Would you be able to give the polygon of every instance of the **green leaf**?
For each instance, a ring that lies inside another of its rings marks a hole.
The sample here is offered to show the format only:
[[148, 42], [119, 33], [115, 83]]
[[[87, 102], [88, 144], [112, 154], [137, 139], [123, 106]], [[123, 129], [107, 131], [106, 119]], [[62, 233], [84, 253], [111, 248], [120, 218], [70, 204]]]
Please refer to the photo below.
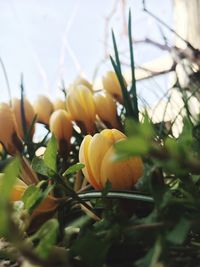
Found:
[[134, 121], [133, 119], [127, 118], [125, 121], [125, 132], [128, 137], [130, 137], [139, 133], [139, 124]]
[[102, 196], [102, 197], [106, 197], [109, 192], [112, 188], [112, 185], [110, 181], [108, 179], [107, 181], [102, 191], [101, 190]]
[[175, 157], [178, 157], [180, 155], [180, 151], [179, 144], [178, 144], [176, 139], [171, 138], [167, 138], [165, 142], [165, 146], [169, 152], [169, 153]]
[[155, 134], [152, 123], [150, 121], [147, 114], [145, 114], [143, 123], [139, 123], [130, 118], [126, 119], [125, 124], [125, 132], [128, 137], [137, 136], [142, 137], [145, 139], [152, 139]]
[[83, 215], [85, 216], [82, 216], [70, 223], [70, 227], [71, 226], [75, 228], [83, 228], [83, 227], [91, 222], [91, 218], [87, 215]]
[[38, 157], [34, 157], [36, 158], [33, 158], [32, 162], [32, 166], [33, 170], [40, 174], [45, 176], [50, 177], [54, 176], [55, 172], [47, 166], [44, 160]]
[[57, 172], [57, 153], [58, 145], [56, 139], [54, 135], [52, 135], [51, 139], [49, 141], [46, 149], [44, 155], [44, 161], [47, 166], [48, 167], [54, 171], [55, 172]]
[[102, 241], [101, 239], [92, 233], [93, 232], [88, 231], [85, 235], [75, 241], [71, 249], [72, 252], [74, 256], [80, 256], [84, 263], [86, 263], [88, 267], [95, 267], [93, 266], [99, 267], [103, 266], [110, 244], [107, 242]]
[[39, 201], [39, 203], [42, 201], [40, 201], [42, 197], [42, 194], [39, 188], [38, 188], [34, 185], [30, 185], [32, 186], [29, 186], [26, 190], [23, 195], [22, 200], [24, 203], [24, 205], [25, 209], [26, 209], [31, 213], [38, 204]]
[[116, 64], [118, 68], [120, 73], [121, 73], [121, 63], [120, 63], [118, 50], [115, 37], [114, 32], [112, 29], [112, 38], [115, 55], [115, 58]]
[[173, 229], [168, 233], [167, 238], [168, 241], [178, 245], [181, 245], [185, 240], [190, 229], [191, 225], [191, 223], [185, 218], [181, 218], [179, 222], [180, 223], [177, 223]]
[[147, 113], [145, 113], [144, 118], [144, 120], [142, 124], [140, 124], [140, 130], [139, 130], [141, 135], [145, 138], [150, 139], [148, 140], [152, 139], [155, 134], [155, 133], [152, 122], [150, 120]]
[[128, 33], [129, 45], [130, 55], [131, 67], [132, 81], [130, 91], [131, 94], [132, 92], [133, 101], [134, 119], [137, 121], [139, 121], [139, 116], [138, 103], [136, 87], [135, 70], [134, 55], [133, 51], [132, 38], [131, 19], [131, 11], [129, 10], [128, 27]]
[[58, 221], [55, 219], [51, 219], [42, 225], [42, 227], [32, 236], [30, 238], [31, 241], [36, 241], [38, 244], [35, 249], [36, 252], [41, 258], [46, 259], [51, 251], [52, 248], [55, 244], [57, 240], [58, 233], [59, 227]]
[[182, 132], [179, 137], [178, 140], [178, 142], [187, 146], [190, 146], [192, 144], [193, 140], [193, 128], [191, 123], [189, 119], [185, 117], [183, 120], [183, 126], [184, 124]]
[[8, 229], [10, 219], [9, 216], [11, 216], [9, 207], [10, 197], [15, 183], [20, 170], [20, 162], [18, 158], [16, 158], [10, 162], [7, 166], [4, 171], [4, 173], [1, 178], [0, 207], [0, 234], [5, 236], [10, 233], [9, 232], [9, 227]]
[[155, 267], [157, 262], [159, 261], [159, 258], [162, 252], [162, 244], [161, 239], [162, 238], [158, 237], [153, 247], [153, 248], [150, 249], [144, 257], [136, 262], [136, 266], [139, 267], [147, 267], [145, 266], [151, 267]]
[[34, 116], [30, 126], [27, 132], [27, 139], [30, 140], [31, 140], [31, 134], [33, 130], [35, 124], [37, 120], [37, 114], [34, 115], [36, 116]]
[[73, 165], [68, 168], [63, 174], [63, 176], [67, 176], [67, 175], [76, 173], [85, 167], [85, 165], [81, 163], [77, 163]]
[[131, 101], [130, 96], [127, 90], [127, 88], [124, 82], [124, 79], [119, 66], [117, 65], [111, 55], [110, 58], [110, 59], [114, 69], [120, 85], [122, 92], [124, 103], [124, 107], [126, 111], [126, 116], [134, 118], [134, 113]]
[[137, 137], [132, 137], [125, 140], [120, 141], [115, 144], [115, 149], [116, 147], [117, 153], [118, 151], [120, 155], [121, 151], [123, 154], [127, 154], [129, 156], [143, 155], [147, 153], [148, 153], [150, 146], [149, 142], [145, 139], [143, 137], [135, 136]]
[[[30, 212], [28, 213], [32, 213], [37, 206], [45, 199], [52, 190], [53, 188], [53, 186], [47, 186], [49, 185], [45, 182], [47, 181], [42, 181], [36, 186], [37, 185], [32, 185], [27, 188], [22, 197], [22, 201], [24, 202], [24, 207]], [[41, 187], [45, 184], [46, 188], [43, 191]]]
[[21, 116], [22, 124], [23, 132], [25, 139], [27, 136], [27, 128], [26, 117], [25, 113], [24, 100], [24, 90], [23, 77], [23, 73], [21, 76], [21, 86], [20, 84], [21, 92], [20, 107]]
[[1, 194], [0, 198], [6, 200], [10, 199], [10, 196], [13, 189], [13, 187], [17, 179], [18, 174], [19, 176], [20, 166], [20, 162], [18, 158], [16, 158], [5, 168], [4, 173], [4, 175], [2, 180], [1, 189]]

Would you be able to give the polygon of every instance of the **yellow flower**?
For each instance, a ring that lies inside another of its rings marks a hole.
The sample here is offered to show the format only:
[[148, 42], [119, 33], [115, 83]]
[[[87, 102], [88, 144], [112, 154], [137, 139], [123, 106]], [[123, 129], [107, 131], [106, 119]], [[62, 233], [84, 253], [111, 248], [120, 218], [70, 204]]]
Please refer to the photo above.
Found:
[[112, 128], [121, 129], [121, 127], [119, 119], [117, 115], [117, 107], [114, 101], [110, 95], [111, 94], [105, 93], [101, 92], [103, 93], [98, 93], [94, 94], [94, 98], [96, 109], [96, 111], [99, 117], [102, 121], [108, 128]]
[[39, 95], [37, 99], [34, 104], [34, 108], [35, 112], [37, 115], [37, 121], [43, 123], [47, 125], [49, 124], [49, 119], [51, 114], [54, 110], [53, 104], [52, 103], [46, 96], [42, 95]]
[[91, 92], [86, 86], [82, 85], [79, 85], [71, 87], [67, 95], [67, 101], [66, 99], [67, 109], [71, 116], [72, 120], [76, 121], [76, 122], [84, 133], [88, 133], [93, 134], [95, 131], [95, 122], [96, 114], [95, 105], [92, 93]]
[[49, 123], [50, 130], [55, 136], [58, 141], [59, 146], [59, 150], [62, 155], [67, 154], [67, 152], [69, 152], [70, 143], [70, 139], [72, 135], [72, 124], [70, 116], [65, 110], [60, 110], [62, 109], [55, 111], [51, 115]]
[[[118, 79], [114, 71], [108, 71], [104, 77], [102, 78], [103, 88], [115, 99], [120, 103], [123, 104], [123, 97], [120, 84], [119, 83]], [[125, 85], [127, 85], [125, 81], [124, 79]]]
[[[58, 205], [59, 201], [59, 199], [57, 199], [49, 195], [38, 205], [38, 206], [33, 212], [31, 216], [32, 221], [35, 217], [44, 213], [46, 213], [54, 211]], [[28, 187], [26, 183], [25, 183], [21, 180], [17, 178], [17, 180], [11, 192], [10, 199], [10, 201], [14, 202], [15, 201], [19, 201], [21, 200], [24, 193]], [[0, 189], [1, 191], [1, 187], [2, 179], [4, 179], [4, 174], [2, 173], [0, 173]]]
[[[20, 138], [24, 139], [24, 134], [22, 121], [21, 106], [21, 100], [16, 98], [15, 97], [12, 101], [12, 108], [16, 121], [19, 134]], [[25, 97], [24, 100], [24, 110], [26, 126], [26, 131], [28, 132], [31, 126], [34, 119], [35, 113], [33, 107], [30, 103]], [[34, 133], [34, 126], [31, 133], [30, 132], [31, 136], [32, 137]]]
[[1, 124], [0, 131], [0, 142], [2, 143], [9, 154], [14, 155], [17, 151], [22, 149], [22, 145], [21, 141], [19, 137], [18, 131], [15, 118], [13, 113], [9, 105], [5, 103], [0, 103], [0, 126]]
[[93, 88], [93, 87], [91, 83], [87, 80], [81, 76], [79, 76], [74, 80], [73, 85], [75, 86], [79, 85], [83, 85], [90, 89], [92, 92]]
[[58, 98], [53, 102], [54, 110], [58, 110], [61, 109], [66, 110], [66, 104], [64, 100]]
[[112, 185], [112, 189], [131, 189], [138, 180], [143, 174], [143, 163], [140, 157], [132, 157], [127, 160], [117, 161], [113, 160], [115, 153], [113, 145], [117, 142], [126, 138], [126, 136], [121, 132], [115, 129], [106, 129], [96, 134], [92, 137], [91, 135], [86, 135], [80, 147], [79, 156], [79, 161], [85, 165], [85, 168], [83, 169], [83, 173], [85, 177], [92, 186], [96, 189], [102, 189], [105, 185], [108, 179]]

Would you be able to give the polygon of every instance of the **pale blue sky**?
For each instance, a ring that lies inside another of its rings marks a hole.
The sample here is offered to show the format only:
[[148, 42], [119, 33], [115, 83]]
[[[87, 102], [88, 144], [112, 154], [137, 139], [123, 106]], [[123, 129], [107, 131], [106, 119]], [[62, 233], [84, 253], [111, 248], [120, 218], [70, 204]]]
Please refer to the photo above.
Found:
[[[79, 73], [79, 71], [83, 71], [87, 78], [91, 79], [96, 65], [103, 56], [104, 46], [103, 42], [104, 36], [105, 16], [109, 14], [114, 2], [113, 0], [16, 0], [0, 0], [0, 54], [6, 67], [12, 91], [12, 95], [19, 95], [19, 90], [20, 72], [24, 74], [25, 87], [27, 96], [31, 99], [35, 98], [37, 94], [48, 94], [51, 98], [55, 97], [57, 91], [59, 80], [64, 79], [66, 84], [70, 83]], [[140, 39], [148, 36], [162, 42], [160, 33], [155, 22], [142, 11], [141, 0], [129, 0], [126, 5], [132, 8], [133, 24], [133, 33], [135, 39]], [[168, 23], [172, 24], [172, 13], [171, 0], [159, 1], [161, 0], [147, 0], [148, 7]], [[159, 56], [162, 52], [155, 48], [144, 45], [135, 47], [135, 57], [138, 64], [149, 60]], [[119, 12], [111, 21], [111, 25], [115, 30], [117, 38], [121, 45], [127, 41], [120, 34], [122, 22]], [[4, 78], [0, 69], [0, 102], [8, 98]], [[111, 64], [107, 63], [100, 71], [98, 75], [102, 75], [106, 69], [111, 69]], [[166, 81], [159, 77], [158, 82], [165, 85]], [[143, 85], [144, 90], [149, 90], [150, 84]], [[169, 34], [168, 38], [173, 38]]]

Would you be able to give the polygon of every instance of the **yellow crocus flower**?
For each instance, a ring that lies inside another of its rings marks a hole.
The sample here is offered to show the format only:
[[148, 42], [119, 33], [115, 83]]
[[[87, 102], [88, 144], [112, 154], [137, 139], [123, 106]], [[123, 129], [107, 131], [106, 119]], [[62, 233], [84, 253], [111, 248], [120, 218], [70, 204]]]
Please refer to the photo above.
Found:
[[79, 76], [74, 80], [73, 85], [77, 86], [78, 85], [84, 85], [85, 86], [92, 91], [93, 89], [93, 87], [91, 83], [86, 79], [81, 76]]
[[[16, 121], [19, 134], [20, 138], [24, 139], [24, 133], [22, 121], [21, 104], [21, 100], [16, 98], [15, 97], [12, 101], [12, 108]], [[34, 119], [35, 113], [33, 107], [28, 100], [29, 99], [24, 98], [24, 110], [26, 126], [26, 131], [28, 132], [31, 126]], [[32, 137], [34, 133], [34, 126], [31, 133], [30, 132], [31, 136]]]
[[71, 137], [73, 128], [72, 129], [72, 124], [70, 116], [65, 110], [60, 109], [53, 112], [50, 118], [49, 124], [50, 130], [55, 136], [58, 142], [59, 146], [59, 150], [62, 155], [67, 154], [68, 151], [69, 153], [70, 141]]
[[99, 93], [95, 93], [94, 96], [94, 100], [97, 114], [101, 120], [108, 128], [112, 128], [121, 129], [121, 125], [119, 119], [117, 115], [117, 108], [116, 104], [111, 96], [106, 92], [103, 92]]
[[35, 112], [37, 115], [37, 121], [43, 123], [47, 125], [49, 124], [49, 119], [51, 114], [54, 110], [53, 104], [52, 103], [49, 99], [49, 98], [43, 95], [39, 95], [34, 103], [34, 108]]
[[126, 137], [123, 133], [118, 130], [114, 129], [106, 129], [98, 133], [93, 136], [87, 135], [84, 139], [80, 147], [79, 156], [79, 161], [85, 165], [85, 168], [83, 169], [83, 173], [85, 177], [92, 186], [96, 189], [102, 189], [105, 185], [108, 179], [112, 185], [112, 189], [131, 189], [138, 180], [143, 174], [143, 163], [141, 157], [132, 157], [127, 160], [117, 161], [113, 160], [115, 153], [113, 145], [121, 140], [124, 140]]
[[58, 98], [53, 102], [54, 110], [57, 110], [61, 109], [66, 110], [66, 105], [65, 101], [59, 98]]
[[[120, 103], [123, 104], [123, 97], [120, 84], [119, 83], [118, 79], [115, 72], [113, 71], [108, 71], [102, 79], [103, 87], [110, 95]], [[127, 86], [125, 79], [124, 81], [125, 85]]]
[[91, 92], [86, 86], [82, 85], [78, 85], [70, 88], [70, 90], [68, 91], [66, 103], [67, 105], [67, 109], [69, 112], [72, 119], [72, 120], [77, 121], [76, 122], [83, 132], [84, 133], [88, 133], [93, 134], [95, 131], [95, 124], [96, 112], [95, 105], [92, 93]]
[[22, 148], [22, 144], [19, 135], [17, 127], [15, 118], [13, 113], [10, 107], [7, 103], [0, 103], [0, 141], [9, 154], [14, 155], [16, 152], [21, 150]]

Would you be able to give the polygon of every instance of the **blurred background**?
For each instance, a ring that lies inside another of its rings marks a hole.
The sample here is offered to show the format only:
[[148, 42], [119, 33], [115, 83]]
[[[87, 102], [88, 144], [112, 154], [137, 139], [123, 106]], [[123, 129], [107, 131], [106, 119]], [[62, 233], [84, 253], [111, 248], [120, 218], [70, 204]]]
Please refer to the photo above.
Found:
[[[12, 96], [20, 96], [20, 76], [23, 72], [25, 90], [26, 94], [29, 99], [34, 100], [38, 94], [47, 94], [51, 99], [60, 94], [60, 87], [64, 84], [69, 85], [77, 75], [82, 75], [91, 81], [97, 80], [108, 70], [112, 69], [108, 54], [113, 54], [111, 35], [111, 29], [114, 30], [121, 54], [121, 58], [125, 72], [129, 67], [127, 29], [128, 10], [131, 9], [132, 13], [132, 19], [133, 37], [135, 42], [134, 48], [136, 67], [160, 57], [169, 52], [164, 49], [160, 49], [155, 45], [150, 45], [143, 41], [148, 38], [162, 44], [164, 35], [172, 46], [174, 42], [174, 35], [170, 33], [167, 29], [160, 26], [157, 21], [143, 10], [142, 0], [108, 0], [95, 1], [93, 0], [57, 0], [59, 1], [49, 0], [37, 1], [35, 0], [0, 0], [0, 56], [6, 69]], [[141, 98], [145, 98], [149, 105], [153, 104], [165, 94], [169, 86], [169, 74], [142, 81], [138, 83], [138, 91], [140, 92]], [[174, 24], [173, 15], [173, 0], [167, 0], [163, 1], [155, 0], [146, 1], [148, 9], [161, 18], [170, 26]], [[2, 69], [0, 71], [0, 91], [1, 89], [0, 101], [8, 100], [7, 86], [5, 80]]]

